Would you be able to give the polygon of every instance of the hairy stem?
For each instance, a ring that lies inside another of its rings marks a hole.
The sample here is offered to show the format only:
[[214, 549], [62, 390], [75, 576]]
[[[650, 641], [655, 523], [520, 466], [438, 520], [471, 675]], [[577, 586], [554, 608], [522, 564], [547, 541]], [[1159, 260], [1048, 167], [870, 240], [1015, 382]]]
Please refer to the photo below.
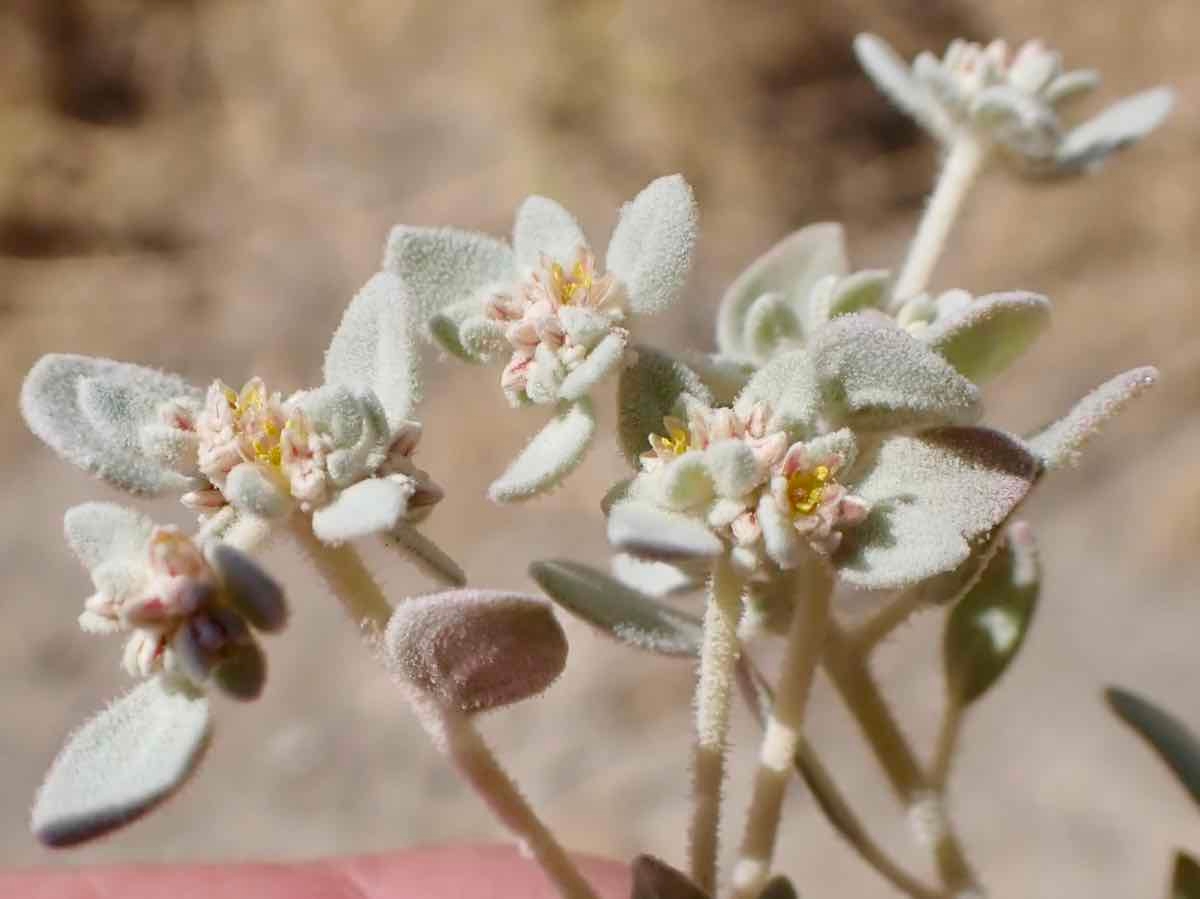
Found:
[[418, 716], [435, 743], [488, 806], [494, 815], [518, 842], [519, 846], [536, 860], [563, 899], [597, 899], [596, 895], [562, 846], [538, 817], [513, 781], [501, 766], [469, 717], [456, 709], [435, 705], [427, 697], [414, 695], [413, 700]]
[[757, 895], [770, 873], [785, 792], [800, 743], [805, 712], [830, 615], [830, 599], [833, 585], [832, 572], [824, 560], [814, 559], [810, 564], [804, 596], [799, 597], [792, 619], [774, 701], [766, 723], [746, 826], [733, 881], [735, 899], [748, 899]]
[[355, 549], [347, 544], [332, 546], [323, 543], [313, 534], [308, 517], [296, 515], [291, 522], [291, 533], [301, 548], [310, 559], [318, 573], [354, 622], [369, 636], [378, 637], [386, 627], [393, 610], [375, 579]]
[[[863, 860], [900, 891], [917, 899], [941, 899], [942, 893], [920, 882], [897, 864], [870, 835], [810, 743], [801, 735], [795, 755], [796, 770], [810, 790], [831, 825], [859, 854]], [[773, 701], [773, 696], [762, 675], [744, 655], [737, 669], [738, 686], [756, 721], [763, 727]]]
[[865, 657], [839, 627], [831, 622], [825, 646], [824, 666], [863, 733], [896, 794], [907, 809], [919, 837], [931, 845], [943, 883], [950, 892], [982, 891], [970, 867], [951, 823], [946, 815], [941, 795], [931, 784], [869, 671]]
[[703, 626], [703, 636], [696, 694], [696, 736], [693, 753], [693, 801], [689, 848], [690, 868], [693, 881], [704, 891], [711, 894], [715, 893], [721, 800], [725, 768], [732, 686], [739, 647], [737, 635], [743, 580], [727, 557], [721, 557], [714, 564]]
[[956, 137], [950, 147], [937, 182], [909, 250], [893, 293], [894, 302], [902, 302], [923, 292], [927, 287], [933, 271], [940, 258], [950, 231], [988, 155], [988, 146], [972, 133], [964, 131]]

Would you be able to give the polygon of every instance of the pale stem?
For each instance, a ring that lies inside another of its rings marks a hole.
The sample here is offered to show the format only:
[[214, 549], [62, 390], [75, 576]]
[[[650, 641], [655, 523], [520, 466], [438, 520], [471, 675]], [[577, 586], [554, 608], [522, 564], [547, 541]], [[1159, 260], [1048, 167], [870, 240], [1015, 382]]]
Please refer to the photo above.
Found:
[[[795, 766], [831, 825], [860, 855], [863, 860], [900, 891], [916, 899], [942, 899], [942, 894], [920, 882], [897, 864], [872, 838], [809, 742], [802, 735], [796, 751]], [[737, 670], [739, 688], [756, 721], [763, 727], [772, 698], [761, 675], [744, 656]]]
[[733, 899], [750, 899], [758, 894], [770, 873], [786, 787], [790, 779], [801, 738], [804, 717], [829, 618], [833, 581], [831, 569], [823, 559], [812, 559], [809, 564], [806, 588], [798, 600], [791, 622], [774, 701], [766, 723], [749, 811], [738, 861], [733, 874]]
[[968, 194], [982, 169], [988, 154], [989, 146], [969, 131], [962, 131], [953, 139], [938, 179], [893, 290], [893, 301], [898, 304], [925, 291], [946, 243], [947, 238]]
[[909, 743], [892, 714], [867, 666], [866, 660], [836, 623], [831, 622], [825, 644], [824, 667], [860, 728], [895, 792], [908, 811], [920, 838], [931, 844], [943, 883], [951, 892], [982, 891], [965, 857], [962, 847], [946, 814], [941, 795], [932, 786]]
[[290, 530], [295, 540], [310, 559], [320, 576], [354, 622], [371, 638], [379, 637], [386, 627], [392, 613], [392, 607], [376, 580], [353, 547], [347, 544], [332, 546], [323, 543], [314, 535], [308, 517], [297, 514], [292, 520]]
[[933, 789], [940, 793], [945, 794], [947, 784], [959, 738], [963, 719], [964, 705], [951, 695], [946, 702], [939, 731], [934, 756], [930, 768], [929, 780]]
[[919, 610], [929, 604], [928, 594], [919, 588], [906, 590], [856, 628], [851, 631], [850, 637], [857, 652], [867, 655], [880, 643]]
[[744, 580], [727, 556], [723, 556], [714, 563], [703, 626], [703, 635], [695, 702], [696, 734], [693, 752], [693, 802], [689, 841], [690, 868], [693, 881], [708, 894], [715, 893], [721, 800], [725, 768], [732, 686], [739, 649], [737, 630]]
[[519, 846], [536, 860], [563, 899], [597, 899], [596, 895], [567, 853], [535, 813], [514, 782], [503, 769], [469, 717], [457, 709], [434, 705], [428, 698], [414, 696], [414, 706], [422, 723], [436, 744], [452, 762], [461, 776], [471, 785], [497, 818], [517, 841]]

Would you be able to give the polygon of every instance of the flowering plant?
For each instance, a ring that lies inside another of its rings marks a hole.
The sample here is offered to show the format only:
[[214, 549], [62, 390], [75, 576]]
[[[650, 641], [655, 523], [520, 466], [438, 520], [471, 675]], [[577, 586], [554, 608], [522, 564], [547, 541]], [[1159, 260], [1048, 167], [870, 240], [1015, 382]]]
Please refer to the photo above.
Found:
[[[920, 899], [984, 894], [947, 809], [947, 779], [965, 714], [1012, 663], [1032, 622], [1039, 588], [1038, 550], [1020, 507], [1044, 476], [1072, 463], [1101, 425], [1157, 380], [1150, 366], [1119, 373], [1046, 428], [1023, 436], [987, 426], [981, 385], [1013, 366], [1050, 322], [1048, 298], [1012, 288], [978, 297], [962, 289], [933, 289], [933, 273], [972, 184], [998, 158], [1040, 178], [1088, 174], [1163, 122], [1173, 98], [1163, 87], [1129, 98], [1071, 130], [1062, 125], [1066, 102], [1096, 85], [1094, 72], [1067, 70], [1045, 46], [953, 43], [941, 59], [924, 53], [907, 67], [879, 37], [860, 35], [854, 49], [871, 79], [945, 147], [945, 166], [899, 273], [851, 269], [841, 225], [820, 222], [786, 237], [735, 278], [717, 308], [715, 352], [653, 348], [641, 338], [641, 321], [680, 300], [698, 241], [695, 193], [680, 174], [656, 179], [622, 208], [602, 263], [573, 217], [553, 200], [531, 196], [518, 210], [511, 243], [460, 229], [398, 226], [389, 235], [381, 268], [351, 302], [325, 356], [322, 385], [285, 396], [254, 377], [238, 390], [217, 379], [202, 389], [175, 375], [104, 359], [52, 354], [38, 361], [25, 381], [20, 404], [29, 428], [64, 459], [139, 497], [175, 493], [200, 522], [192, 535], [111, 503], [85, 503], [66, 512], [66, 538], [95, 584], [78, 621], [85, 631], [126, 634], [123, 667], [144, 681], [74, 734], [52, 765], [33, 808], [32, 829], [49, 846], [73, 845], [112, 830], [155, 808], [189, 778], [210, 742], [209, 693], [256, 701], [267, 686], [267, 659], [258, 637], [280, 633], [288, 616], [282, 588], [252, 557], [276, 531], [294, 538], [443, 751], [568, 899], [595, 895], [568, 854], [531, 808], [475, 729], [475, 716], [540, 694], [566, 666], [568, 644], [548, 602], [533, 594], [472, 588], [455, 560], [418, 530], [446, 492], [417, 462], [420, 339], [461, 362], [502, 365], [497, 384], [509, 407], [548, 406], [550, 419], [488, 489], [496, 503], [532, 500], [562, 483], [580, 464], [599, 427], [591, 398], [614, 383], [618, 410], [615, 435], [630, 470], [600, 501], [613, 554], [611, 573], [568, 559], [533, 560], [530, 573], [548, 599], [612, 637], [641, 650], [698, 660], [687, 875], [649, 856], [634, 861], [634, 899], [696, 899], [726, 891], [734, 899], [782, 899], [796, 894], [787, 879], [772, 877], [785, 788], [798, 771], [839, 833], [897, 890]], [[817, 666], [826, 670], [898, 795], [932, 845], [940, 883], [928, 885], [876, 844], [804, 737], [806, 706]], [[873, 649], [913, 613], [945, 608], [946, 715], [933, 764], [923, 766], [890, 712], [868, 666]], [[764, 728], [749, 811], [728, 877], [717, 877], [731, 703], [740, 690]], [[375, 535], [451, 590], [391, 602], [351, 542]], [[1195, 786], [1200, 754], [1165, 713], [1119, 690], [1112, 703]], [[769, 640], [783, 653], [775, 677], [764, 676], [750, 659]], [[871, 599], [875, 613], [852, 629], [841, 614], [850, 597]], [[700, 615], [667, 599], [703, 592]]]

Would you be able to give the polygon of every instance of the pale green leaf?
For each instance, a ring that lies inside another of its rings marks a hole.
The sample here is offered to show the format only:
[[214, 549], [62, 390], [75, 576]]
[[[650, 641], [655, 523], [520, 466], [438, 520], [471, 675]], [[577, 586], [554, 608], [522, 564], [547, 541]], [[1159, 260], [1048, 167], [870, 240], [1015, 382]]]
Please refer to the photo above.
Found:
[[689, 394], [707, 405], [712, 403], [711, 394], [698, 375], [685, 364], [662, 352], [639, 344], [634, 349], [637, 355], [635, 363], [621, 369], [618, 386], [619, 439], [622, 451], [631, 466], [638, 469], [640, 455], [650, 449], [649, 435], [663, 433], [663, 418], [670, 415], [684, 416], [683, 397]]

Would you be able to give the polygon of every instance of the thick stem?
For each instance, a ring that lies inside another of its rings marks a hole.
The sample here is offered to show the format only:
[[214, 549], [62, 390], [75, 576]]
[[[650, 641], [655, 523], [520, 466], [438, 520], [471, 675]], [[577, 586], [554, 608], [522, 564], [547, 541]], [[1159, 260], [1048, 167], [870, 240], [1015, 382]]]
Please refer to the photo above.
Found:
[[983, 892], [966, 859], [960, 843], [946, 815], [941, 795], [932, 787], [908, 741], [892, 714], [867, 666], [866, 659], [837, 625], [831, 623], [825, 645], [824, 667], [860, 728], [895, 792], [909, 812], [910, 818], [920, 838], [931, 845], [943, 883], [950, 892]]
[[469, 717], [458, 710], [434, 705], [427, 697], [414, 697], [414, 705], [422, 722], [438, 747], [447, 755], [463, 778], [468, 782], [517, 841], [519, 846], [533, 856], [552, 882], [562, 899], [597, 899], [596, 895], [563, 848], [534, 812], [516, 785], [500, 765]]
[[392, 608], [377, 582], [355, 549], [347, 544], [332, 546], [324, 544], [313, 534], [309, 518], [297, 514], [291, 521], [291, 533], [301, 548], [310, 559], [318, 573], [351, 618], [364, 632], [373, 637], [381, 635], [392, 613]]
[[693, 754], [693, 802], [689, 851], [692, 880], [707, 894], [715, 893], [721, 800], [725, 768], [732, 686], [739, 649], [737, 630], [744, 581], [727, 557], [721, 557], [714, 565], [703, 627], [703, 638], [696, 694], [696, 736]]
[[774, 702], [766, 723], [742, 845], [733, 877], [733, 896], [737, 899], [747, 899], [757, 896], [770, 873], [785, 792], [800, 744], [804, 717], [830, 614], [830, 600], [833, 583], [831, 570], [824, 560], [814, 559], [810, 564], [805, 592], [798, 600], [789, 632]]
[[964, 131], [956, 137], [950, 147], [937, 182], [910, 247], [900, 275], [894, 288], [893, 301], [898, 304], [923, 292], [941, 255], [950, 231], [988, 155], [988, 145], [969, 131]]

